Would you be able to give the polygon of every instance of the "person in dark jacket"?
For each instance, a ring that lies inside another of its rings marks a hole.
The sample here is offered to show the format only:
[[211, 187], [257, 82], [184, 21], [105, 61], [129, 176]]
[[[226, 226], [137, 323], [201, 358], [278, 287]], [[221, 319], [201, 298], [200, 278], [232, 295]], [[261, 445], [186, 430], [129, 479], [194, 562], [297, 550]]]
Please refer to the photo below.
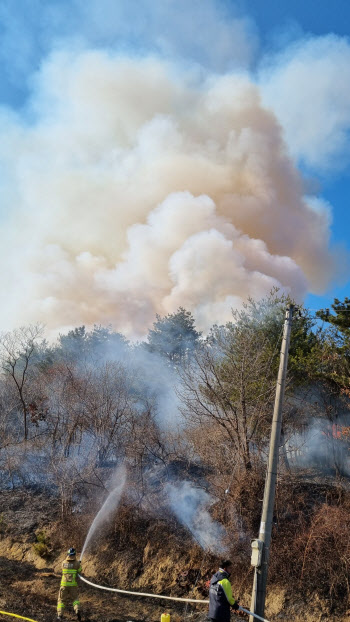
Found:
[[209, 591], [209, 612], [208, 617], [215, 622], [230, 622], [230, 607], [235, 610], [239, 609], [238, 601], [236, 601], [232, 594], [232, 588], [229, 579], [232, 568], [232, 562], [228, 560], [222, 562], [218, 572], [215, 573], [211, 579]]

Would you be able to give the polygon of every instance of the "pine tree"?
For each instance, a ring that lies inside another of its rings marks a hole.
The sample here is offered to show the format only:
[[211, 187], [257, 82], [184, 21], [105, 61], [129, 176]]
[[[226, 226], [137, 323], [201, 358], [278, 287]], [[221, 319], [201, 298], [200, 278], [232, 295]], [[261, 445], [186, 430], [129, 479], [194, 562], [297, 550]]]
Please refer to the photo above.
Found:
[[195, 321], [191, 313], [180, 306], [177, 312], [168, 315], [164, 317], [157, 315], [153, 327], [149, 332], [147, 341], [144, 346], [148, 351], [157, 353], [166, 358], [173, 363], [178, 363], [182, 362], [189, 357], [197, 345], [202, 334], [195, 329]]

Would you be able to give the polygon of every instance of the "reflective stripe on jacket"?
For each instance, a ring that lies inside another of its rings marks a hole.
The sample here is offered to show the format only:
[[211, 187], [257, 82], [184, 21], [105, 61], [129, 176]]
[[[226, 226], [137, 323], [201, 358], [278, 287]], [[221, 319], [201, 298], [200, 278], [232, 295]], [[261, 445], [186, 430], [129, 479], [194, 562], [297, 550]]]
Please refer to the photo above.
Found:
[[209, 591], [209, 618], [210, 618], [219, 622], [230, 622], [230, 605], [234, 605], [235, 600], [232, 594], [232, 589], [229, 579], [228, 581], [229, 574], [221, 568], [211, 579]]
[[81, 572], [82, 568], [80, 562], [76, 560], [71, 560], [67, 558], [62, 565], [62, 572], [61, 587], [77, 587], [77, 574]]

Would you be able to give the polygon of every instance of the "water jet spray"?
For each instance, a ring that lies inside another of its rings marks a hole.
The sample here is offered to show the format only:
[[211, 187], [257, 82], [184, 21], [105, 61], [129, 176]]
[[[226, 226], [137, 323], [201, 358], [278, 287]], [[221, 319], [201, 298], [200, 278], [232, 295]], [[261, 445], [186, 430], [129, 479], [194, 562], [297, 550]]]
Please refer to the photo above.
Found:
[[108, 521], [115, 512], [119, 504], [126, 480], [126, 470], [124, 466], [118, 468], [113, 477], [113, 488], [107, 497], [99, 511], [96, 515], [90, 527], [84, 543], [81, 555], [81, 560], [90, 541], [99, 529], [100, 530], [103, 524]]

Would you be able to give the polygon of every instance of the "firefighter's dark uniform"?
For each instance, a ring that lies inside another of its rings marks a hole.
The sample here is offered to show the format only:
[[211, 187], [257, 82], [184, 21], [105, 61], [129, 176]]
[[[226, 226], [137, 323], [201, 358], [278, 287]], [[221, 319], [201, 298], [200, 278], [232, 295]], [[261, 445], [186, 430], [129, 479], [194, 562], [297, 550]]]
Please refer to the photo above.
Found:
[[74, 558], [68, 556], [62, 565], [62, 576], [58, 598], [57, 607], [57, 613], [58, 617], [63, 617], [63, 611], [66, 606], [72, 605], [76, 614], [78, 614], [80, 607], [77, 579], [77, 574], [82, 571], [81, 563]]
[[232, 588], [229, 579], [229, 574], [224, 570], [220, 568], [218, 572], [214, 574], [210, 582], [209, 595], [209, 612], [208, 616], [211, 620], [215, 620], [217, 622], [230, 622], [230, 606], [234, 605], [236, 602], [232, 594]]

